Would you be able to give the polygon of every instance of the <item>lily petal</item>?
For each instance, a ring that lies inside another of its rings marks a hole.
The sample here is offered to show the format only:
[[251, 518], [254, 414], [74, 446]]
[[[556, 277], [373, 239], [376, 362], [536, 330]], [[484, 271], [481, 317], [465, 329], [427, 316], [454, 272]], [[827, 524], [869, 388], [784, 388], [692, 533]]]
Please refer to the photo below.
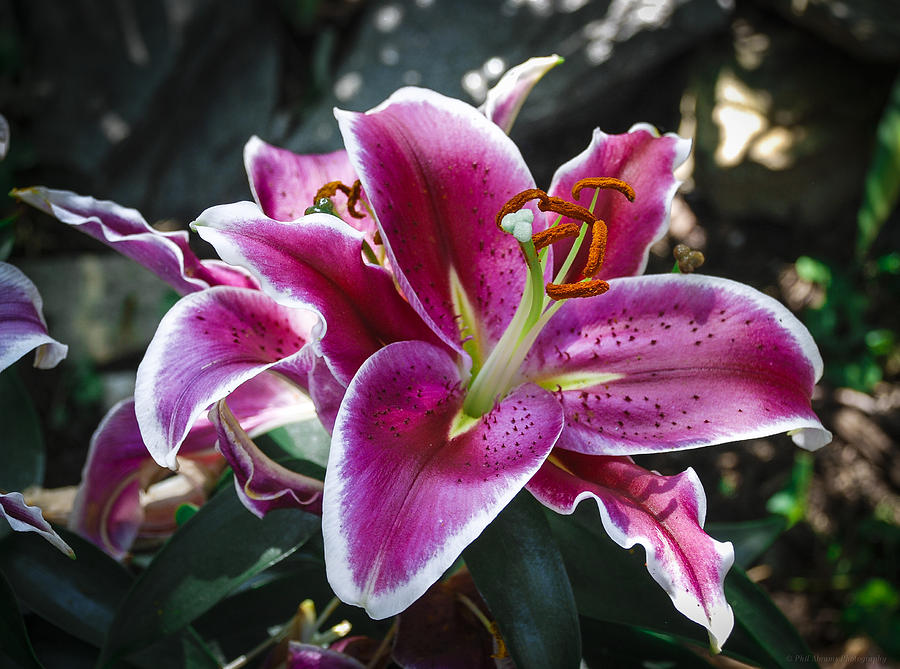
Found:
[[227, 396], [243, 383], [269, 369], [275, 370], [304, 389], [314, 356], [306, 347], [319, 323], [318, 317], [310, 311], [286, 308], [275, 303], [258, 290], [219, 286], [184, 297], [172, 307], [162, 320], [138, 369], [135, 396], [135, 408], [143, 439], [153, 458], [161, 465], [174, 469], [177, 451], [192, 425], [215, 402]]
[[0, 370], [7, 368], [31, 350], [37, 348], [34, 366], [45, 369], [54, 367], [66, 356], [68, 347], [49, 336], [46, 323], [42, 314], [42, 300], [34, 284], [17, 268], [5, 262], [0, 262]]
[[324, 327], [315, 345], [341, 383], [346, 385], [366, 358], [385, 342], [411, 339], [434, 338], [430, 331], [397, 292], [390, 274], [382, 267], [365, 263], [362, 257], [363, 235], [334, 217], [326, 214], [312, 214], [295, 223], [284, 223], [267, 218], [254, 203], [243, 202], [213, 207], [204, 211], [193, 225], [201, 237], [213, 245], [224, 261], [245, 267], [260, 280], [263, 291], [280, 304], [312, 310], [321, 316]]
[[494, 86], [487, 93], [485, 101], [478, 109], [487, 117], [507, 133], [509, 133], [524, 102], [534, 86], [549, 70], [563, 62], [563, 58], [555, 54], [547, 57], [535, 57], [508, 70]]
[[809, 405], [813, 387], [822, 374], [822, 359], [808, 331], [783, 304], [743, 284], [715, 277], [670, 274], [610, 280], [610, 291], [599, 297], [568, 301], [543, 330], [525, 363], [522, 378], [556, 391], [566, 413], [566, 426], [557, 447], [600, 455], [627, 455], [691, 448], [794, 431], [795, 443], [811, 450], [830, 442], [831, 434], [824, 429]]
[[640, 543], [646, 550], [647, 569], [655, 580], [671, 597], [676, 609], [691, 620], [708, 628], [712, 647], [718, 651], [731, 632], [734, 622], [733, 613], [725, 598], [724, 579], [735, 558], [731, 542], [720, 543], [703, 532], [706, 510], [706, 498], [698, 478], [691, 468], [675, 476], [664, 476], [644, 470], [626, 457], [590, 456], [556, 449], [527, 486], [528, 490], [546, 506], [562, 514], [571, 514], [583, 499], [593, 498], [597, 503], [604, 529], [617, 544], [626, 549]]
[[365, 665], [354, 658], [335, 651], [311, 644], [294, 641], [290, 641], [288, 647], [287, 669], [365, 669]]
[[[630, 203], [621, 193], [609, 190], [600, 190], [594, 213], [608, 224], [608, 238], [604, 263], [595, 277], [605, 279], [638, 275], [644, 271], [647, 263], [649, 247], [664, 235], [668, 228], [671, 202], [680, 183], [674, 176], [673, 170], [686, 160], [690, 152], [691, 142], [672, 133], [661, 135], [649, 124], [636, 124], [626, 134], [608, 135], [597, 128], [587, 149], [560, 167], [554, 175], [548, 194], [568, 200], [572, 199], [572, 188], [578, 180], [589, 177], [613, 177], [626, 181], [635, 190], [635, 201]], [[562, 240], [554, 256], [558, 270], [572, 245], [572, 240]], [[574, 271], [580, 271], [587, 259], [591, 231], [573, 265]], [[581, 195], [581, 204], [588, 207], [594, 192], [587, 188]]]
[[189, 247], [187, 231], [160, 232], [151, 227], [137, 210], [123, 207], [111, 201], [102, 201], [68, 191], [54, 190], [39, 186], [11, 191], [13, 196], [104, 243], [147, 268], [181, 294], [186, 294], [215, 285], [227, 285], [254, 287], [252, 280], [244, 273], [216, 262], [201, 261]]
[[349, 386], [337, 418], [326, 475], [323, 509], [323, 528], [328, 579], [339, 599], [365, 607], [371, 617], [379, 619], [401, 612], [426, 591], [507, 504], [539, 468], [562, 428], [561, 410], [551, 394], [532, 385], [520, 386], [482, 418], [459, 421], [464, 392], [458, 368], [446, 350], [424, 342], [398, 342], [381, 349], [364, 364]]
[[[119, 403], [109, 411], [93, 434], [81, 481], [69, 519], [69, 527], [94, 543], [116, 559], [122, 559], [129, 551], [144, 521], [144, 512], [140, 499], [140, 492], [170, 472], [152, 459], [141, 437], [133, 402], [130, 398]], [[230, 405], [250, 434], [260, 434], [296, 420], [308, 401], [294, 385], [271, 374], [264, 374], [248, 380], [229, 396]], [[222, 457], [215, 449], [216, 427], [202, 414], [192, 426], [179, 453], [181, 457], [212, 464], [221, 463]]]
[[[253, 197], [267, 217], [280, 221], [288, 222], [301, 218], [313, 203], [317, 190], [329, 182], [340, 181], [349, 187], [358, 179], [345, 150], [322, 154], [297, 154], [267, 143], [253, 135], [244, 147], [244, 162]], [[339, 195], [332, 199], [335, 209], [340, 218], [353, 227], [365, 233], [370, 243], [375, 230], [375, 222], [362, 204], [355, 208], [357, 212], [364, 215], [360, 220], [348, 213], [346, 198]], [[360, 199], [366, 200], [364, 191]]]
[[13, 530], [22, 532], [29, 531], [37, 533], [62, 552], [73, 558], [75, 557], [74, 552], [43, 517], [40, 508], [27, 505], [22, 494], [18, 492], [0, 493], [0, 516], [6, 519]]
[[242, 428], [224, 400], [220, 400], [209, 412], [209, 420], [216, 427], [220, 451], [234, 471], [236, 491], [245, 507], [260, 518], [273, 509], [282, 508], [298, 508], [321, 515], [322, 482], [290, 470], [273, 461], [262, 453]]
[[[526, 275], [525, 264], [515, 238], [498, 230], [494, 217], [510, 197], [535, 185], [518, 149], [505, 133], [471, 106], [424, 89], [404, 88], [392, 95], [384, 104], [364, 114], [336, 110], [336, 116], [351, 160], [378, 216], [381, 235], [400, 288], [416, 311], [448, 345], [462, 353], [461, 335], [473, 337], [468, 348], [483, 360], [510, 321], [518, 303]], [[537, 228], [542, 230], [543, 218], [536, 219]]]

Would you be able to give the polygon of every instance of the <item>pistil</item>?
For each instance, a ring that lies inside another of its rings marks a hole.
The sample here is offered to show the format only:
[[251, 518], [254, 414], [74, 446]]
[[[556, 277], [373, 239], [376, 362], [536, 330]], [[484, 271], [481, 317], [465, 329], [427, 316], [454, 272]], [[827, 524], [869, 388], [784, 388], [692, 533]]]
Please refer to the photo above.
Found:
[[[551, 196], [538, 189], [528, 189], [511, 198], [497, 214], [496, 221], [498, 227], [516, 238], [525, 259], [529, 275], [521, 301], [508, 327], [471, 383], [463, 407], [464, 414], [476, 418], [491, 410], [495, 402], [509, 390], [531, 347], [546, 324], [568, 298], [600, 296], [610, 288], [608, 282], [592, 278], [601, 268], [606, 251], [607, 227], [604, 221], [593, 215], [600, 189], [614, 189], [633, 202], [635, 192], [626, 182], [612, 178], [595, 178], [578, 181], [571, 192], [575, 200], [585, 187], [595, 188], [594, 198], [589, 208]], [[555, 242], [570, 237], [576, 238], [554, 281], [543, 286], [547, 257], [547, 253], [537, 253]], [[559, 217], [552, 226], [538, 233], [532, 232], [533, 212], [523, 207], [534, 199], [540, 211], [558, 213]], [[564, 282], [590, 228], [592, 234], [587, 260], [578, 281]], [[580, 222], [561, 222], [564, 217]]]

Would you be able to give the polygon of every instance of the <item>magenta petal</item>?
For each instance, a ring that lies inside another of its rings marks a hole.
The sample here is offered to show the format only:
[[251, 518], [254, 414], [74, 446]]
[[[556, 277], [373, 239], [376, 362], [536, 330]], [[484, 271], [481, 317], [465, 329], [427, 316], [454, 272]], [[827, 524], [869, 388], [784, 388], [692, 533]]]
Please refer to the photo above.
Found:
[[234, 471], [236, 491], [245, 507], [260, 518], [273, 509], [282, 508], [298, 508], [317, 514], [321, 513], [322, 482], [289, 470], [268, 458], [253, 442], [238, 422], [224, 400], [220, 400], [209, 412], [209, 420], [216, 426], [220, 451]]
[[[664, 235], [668, 227], [671, 202], [680, 182], [675, 179], [673, 172], [689, 155], [691, 142], [671, 133], [660, 136], [653, 126], [638, 123], [626, 134], [608, 135], [597, 129], [587, 149], [560, 167], [554, 176], [548, 194], [572, 201], [572, 188], [577, 181], [589, 177], [613, 177], [627, 181], [635, 190], [635, 201], [630, 203], [621, 193], [610, 190], [600, 191], [594, 213], [608, 224], [608, 239], [604, 263], [596, 277], [604, 279], [638, 275], [645, 270], [650, 246]], [[571, 240], [563, 240], [553, 252], [558, 270], [571, 247]], [[580, 271], [587, 259], [588, 238], [572, 268]], [[580, 204], [590, 206], [594, 191], [586, 188], [580, 195]]]
[[[461, 335], [472, 337], [470, 348], [482, 360], [508, 324], [518, 304], [526, 274], [524, 261], [515, 238], [498, 230], [494, 218], [509, 198], [535, 185], [518, 149], [502, 130], [469, 105], [424, 89], [404, 88], [392, 95], [384, 104], [364, 114], [335, 111], [347, 149], [378, 217], [382, 237], [401, 289], [415, 309], [447, 344], [462, 352]], [[537, 228], [544, 224], [536, 219]]]
[[[82, 474], [82, 479], [69, 520], [69, 528], [95, 543], [117, 560], [127, 555], [144, 521], [144, 511], [140, 501], [140, 492], [169, 472], [155, 463], [142, 440], [135, 414], [133, 400], [125, 400], [112, 408], [103, 419], [91, 439], [89, 452]], [[296, 420], [298, 409], [308, 401], [293, 385], [269, 373], [250, 379], [230, 395], [229, 402], [246, 430], [253, 434], [259, 434]], [[221, 456], [215, 451], [216, 429], [204, 415], [193, 424], [178, 454], [190, 459], [221, 461]]]
[[276, 301], [287, 306], [311, 309], [320, 314], [325, 326], [315, 346], [339, 380], [347, 384], [364, 360], [386, 342], [410, 339], [434, 339], [431, 332], [396, 290], [390, 273], [381, 267], [364, 262], [362, 255], [362, 234], [328, 214], [312, 214], [295, 223], [284, 223], [267, 218], [254, 203], [243, 202], [213, 207], [204, 211], [193, 225], [202, 238], [211, 243], [222, 258], [232, 264], [245, 267], [258, 277], [264, 291]]
[[0, 493], [0, 516], [6, 519], [13, 530], [23, 532], [36, 532], [58, 549], [70, 557], [75, 557], [74, 551], [70, 548], [43, 517], [40, 508], [27, 505], [22, 494], [18, 492]]
[[42, 300], [34, 284], [17, 268], [5, 262], [0, 262], [0, 371], [7, 368], [31, 350], [37, 348], [34, 366], [45, 369], [55, 367], [67, 355], [67, 346], [50, 337], [42, 313]]
[[611, 280], [608, 293], [594, 298], [573, 300], [565, 304], [542, 332], [525, 363], [522, 377], [557, 392], [565, 410], [566, 426], [557, 447], [601, 455], [624, 455], [683, 449], [791, 432], [799, 445], [814, 450], [832, 439], [809, 406], [813, 387], [822, 372], [822, 360], [809, 332], [783, 305], [746, 285], [714, 277], [669, 274]]
[[[244, 162], [254, 199], [259, 205], [266, 216], [279, 221], [292, 221], [303, 217], [306, 209], [314, 204], [315, 193], [328, 182], [339, 181], [350, 187], [358, 179], [345, 150], [341, 150], [331, 153], [301, 155], [269, 144], [254, 135], [246, 144], [244, 150]], [[375, 224], [362, 204], [356, 207], [358, 213], [364, 214], [364, 218], [359, 219], [350, 215], [347, 209], [347, 198], [339, 193], [332, 199], [336, 212], [348, 224], [365, 233], [370, 242], [375, 230]], [[362, 200], [366, 199], [363, 191]]]
[[627, 549], [639, 543], [646, 549], [647, 570], [671, 598], [677, 610], [693, 621], [707, 628], [713, 648], [718, 650], [730, 634], [734, 623], [732, 611], [725, 598], [723, 587], [725, 576], [735, 559], [731, 542], [720, 543], [702, 531], [706, 512], [706, 496], [692, 468], [675, 476], [663, 476], [643, 469], [625, 457], [590, 456], [556, 449], [526, 487], [545, 506], [563, 514], [571, 514], [582, 499], [593, 498], [597, 503], [604, 528], [616, 543]]
[[97, 239], [144, 266], [180, 293], [185, 294], [220, 284], [253, 287], [253, 282], [244, 273], [213, 263], [200, 261], [190, 248], [186, 231], [163, 232], [153, 229], [138, 211], [123, 207], [111, 201], [102, 201], [70, 192], [39, 187], [13, 190], [13, 196]]
[[333, 590], [343, 601], [365, 607], [370, 616], [379, 619], [401, 612], [428, 589], [517, 493], [540, 466], [558, 436], [563, 421], [559, 407], [550, 393], [530, 384], [517, 388], [483, 418], [459, 422], [464, 393], [458, 368], [445, 350], [424, 342], [399, 342], [385, 347], [367, 361], [350, 384], [336, 421], [326, 476], [323, 519], [327, 573]]
[[304, 388], [313, 356], [306, 346], [319, 322], [318, 317], [310, 311], [286, 308], [275, 303], [259, 291], [221, 286], [183, 297], [164, 317], [138, 369], [135, 397], [136, 412], [142, 435], [150, 453], [160, 465], [174, 468], [177, 450], [193, 424], [214, 402], [225, 397], [243, 383], [269, 369], [277, 367], [279, 373]]
[[287, 669], [366, 669], [364, 665], [354, 658], [335, 651], [310, 644], [290, 641], [288, 647]]
[[546, 57], [536, 57], [514, 67], [505, 73], [493, 88], [488, 91], [485, 101], [479, 108], [482, 113], [507, 133], [509, 133], [524, 102], [533, 87], [550, 69], [564, 61], [558, 54]]

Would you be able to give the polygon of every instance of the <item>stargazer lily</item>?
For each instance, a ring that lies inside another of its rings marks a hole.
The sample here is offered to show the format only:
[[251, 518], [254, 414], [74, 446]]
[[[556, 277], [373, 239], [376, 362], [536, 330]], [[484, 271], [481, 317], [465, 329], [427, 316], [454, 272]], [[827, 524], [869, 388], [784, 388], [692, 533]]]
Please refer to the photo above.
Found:
[[[139, 370], [137, 413], [145, 441], [159, 462], [170, 464], [192, 420], [237, 383], [272, 367], [272, 362], [257, 363], [276, 341], [289, 341], [293, 309], [311, 309], [322, 321], [312, 348], [341, 386], [324, 489], [323, 527], [328, 578], [338, 597], [380, 619], [402, 611], [426, 591], [524, 486], [550, 509], [569, 514], [583, 498], [595, 499], [606, 531], [622, 547], [645, 546], [648, 570], [684, 615], [707, 628], [714, 649], [730, 634], [734, 618], [723, 594], [723, 579], [734, 558], [732, 547], [704, 534], [705, 496], [693, 470], [671, 477], [645, 471], [630, 456], [699, 447], [783, 432], [810, 450], [831, 439], [809, 406], [812, 390], [823, 369], [810, 334], [784, 306], [751, 288], [728, 280], [694, 275], [638, 276], [646, 266], [649, 246], [664, 234], [677, 182], [672, 170], [687, 157], [690, 142], [640, 124], [621, 136], [596, 131], [587, 149], [559, 169], [546, 192], [538, 190], [517, 148], [492, 116], [429, 90], [405, 88], [368, 113], [336, 112], [350, 164], [361, 185], [339, 189], [355, 201], [364, 193], [387, 259], [382, 266], [364, 241], [367, 233], [321, 211], [284, 223], [251, 202], [215, 207], [203, 213], [193, 225], [226, 262], [247, 268], [285, 312], [273, 320], [247, 314], [241, 327], [224, 319], [199, 323], [203, 294], [166, 317]], [[233, 334], [219, 349], [196, 335], [205, 329]], [[210, 416], [228, 426], [227, 407], [219, 401]], [[243, 440], [235, 425], [219, 441]], [[200, 346], [185, 353], [176, 343], [187, 338]], [[484, 110], [516, 110], [516, 104], [492, 104]]]
[[[49, 336], [42, 310], [42, 300], [35, 286], [21, 271], [11, 264], [0, 262], [0, 371], [4, 370], [30, 351], [36, 349], [34, 366], [45, 370], [54, 367], [67, 355], [67, 347]], [[9, 492], [0, 490], [0, 516], [6, 519], [13, 530], [20, 531], [36, 532], [61, 551], [73, 558], [74, 552], [43, 517], [39, 507], [28, 505], [20, 492]], [[8, 444], [4, 446], [16, 448], [16, 444]]]

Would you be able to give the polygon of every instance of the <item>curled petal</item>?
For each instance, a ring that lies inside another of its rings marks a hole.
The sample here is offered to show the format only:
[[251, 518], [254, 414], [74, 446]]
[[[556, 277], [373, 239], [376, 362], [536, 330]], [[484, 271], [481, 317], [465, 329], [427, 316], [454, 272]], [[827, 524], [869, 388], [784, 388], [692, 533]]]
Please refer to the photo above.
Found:
[[446, 350], [423, 342], [398, 342], [381, 349], [365, 363], [349, 386], [336, 421], [326, 475], [323, 520], [327, 573], [334, 592], [345, 602], [363, 606], [377, 620], [401, 612], [426, 591], [507, 504], [537, 470], [559, 434], [562, 423], [561, 410], [551, 394], [532, 385], [520, 386], [480, 419], [461, 419], [464, 392], [458, 368]]
[[[416, 311], [448, 345], [462, 352], [462, 338], [471, 336], [466, 349], [483, 360], [510, 321], [520, 297], [527, 270], [516, 239], [497, 229], [493, 218], [511, 197], [535, 185], [517, 147], [502, 131], [471, 106], [424, 89], [404, 88], [392, 95], [384, 104], [364, 114], [335, 111], [347, 150], [376, 212], [388, 257], [402, 291]], [[535, 233], [544, 228], [539, 219]]]
[[317, 316], [309, 311], [282, 307], [257, 290], [220, 286], [183, 297], [164, 317], [139, 367], [135, 393], [135, 408], [143, 439], [153, 458], [161, 465], [174, 469], [177, 451], [192, 425], [215, 402], [227, 396], [241, 384], [269, 369], [274, 369], [304, 389], [314, 355], [305, 348], [319, 322]]
[[557, 447], [600, 455], [627, 455], [691, 448], [789, 432], [800, 446], [813, 449], [830, 442], [831, 434], [823, 428], [810, 406], [813, 387], [822, 374], [822, 359], [810, 334], [789, 310], [773, 299], [745, 285], [708, 276], [668, 274], [610, 280], [610, 290], [602, 296], [568, 302], [545, 327], [525, 362], [522, 377], [556, 392], [565, 409], [566, 425]]
[[397, 291], [390, 274], [384, 268], [364, 262], [362, 255], [363, 235], [328, 214], [312, 214], [295, 223], [284, 223], [267, 218], [254, 203], [243, 202], [213, 207], [204, 211], [193, 225], [202, 238], [211, 243], [222, 258], [232, 264], [245, 267], [258, 278], [266, 294], [282, 305], [313, 310], [321, 316], [324, 326], [315, 346], [340, 382], [346, 385], [366, 358], [386, 342], [434, 337]]
[[298, 508], [321, 515], [322, 482], [290, 470], [269, 459], [253, 442], [238, 422], [224, 400], [220, 400], [209, 412], [209, 419], [217, 431], [219, 450], [234, 471], [236, 492], [246, 508], [261, 518], [271, 510], [279, 508]]
[[[116, 559], [121, 559], [127, 554], [145, 522], [145, 511], [139, 495], [152, 483], [169, 474], [169, 470], [161, 467], [152, 459], [141, 437], [132, 399], [119, 402], [108, 412], [92, 436], [87, 460], [82, 472], [82, 478], [69, 520], [69, 528], [90, 540]], [[247, 381], [230, 395], [229, 402], [245, 429], [252, 434], [260, 434], [295, 420], [309, 402], [294, 385], [271, 374], [264, 374]], [[192, 426], [180, 451], [180, 456], [214, 466], [222, 462], [221, 456], [215, 449], [216, 427], [202, 414]]]
[[[358, 179], [345, 150], [341, 150], [331, 153], [301, 155], [269, 144], [254, 135], [244, 147], [244, 162], [254, 199], [268, 217], [280, 221], [293, 221], [304, 216], [306, 209], [312, 205], [317, 191], [327, 183], [339, 181], [350, 187]], [[349, 215], [346, 198], [338, 196], [332, 199], [338, 216], [355, 228], [365, 233], [367, 239], [371, 244], [376, 225], [363, 206], [356, 207], [358, 212], [365, 215], [362, 219]], [[364, 191], [360, 198], [366, 200]]]
[[253, 286], [252, 280], [243, 272], [215, 263], [200, 260], [189, 247], [187, 231], [160, 232], [151, 227], [137, 210], [123, 207], [111, 201], [103, 201], [66, 191], [48, 189], [43, 186], [13, 190], [13, 196], [104, 243], [147, 268], [181, 294], [186, 294], [215, 285]]
[[[691, 141], [670, 133], [660, 136], [654, 127], [638, 123], [625, 134], [609, 135], [597, 129], [587, 149], [560, 167], [554, 175], [548, 194], [568, 200], [572, 198], [572, 189], [579, 180], [590, 177], [612, 177], [625, 181], [633, 188], [636, 195], [633, 203], [614, 190], [600, 190], [594, 213], [608, 225], [607, 251], [603, 265], [595, 276], [601, 280], [642, 274], [646, 266], [649, 247], [664, 235], [668, 228], [671, 202], [680, 183], [672, 172], [689, 156]], [[591, 234], [590, 230], [572, 267], [579, 270], [586, 264]], [[565, 239], [555, 251], [557, 271], [567, 255], [572, 242]], [[581, 204], [588, 207], [594, 194], [593, 189], [586, 189], [580, 195]]]
[[0, 370], [7, 368], [28, 352], [37, 348], [34, 366], [45, 369], [55, 367], [67, 355], [67, 347], [49, 336], [46, 323], [42, 314], [42, 300], [34, 284], [17, 268], [7, 263], [0, 262]]
[[62, 552], [73, 558], [75, 557], [74, 552], [43, 517], [40, 508], [27, 505], [22, 494], [18, 492], [0, 493], [0, 516], [6, 519], [13, 530], [23, 532], [31, 531], [37, 533]]
[[590, 456], [556, 449], [526, 487], [544, 505], [562, 514], [571, 514], [583, 499], [593, 498], [597, 503], [604, 529], [617, 544], [627, 549], [639, 544], [646, 549], [647, 568], [653, 578], [670, 596], [677, 610], [693, 621], [707, 628], [712, 646], [717, 652], [732, 631], [734, 621], [733, 613], [724, 596], [724, 579], [734, 560], [732, 543], [718, 542], [703, 532], [706, 510], [706, 496], [692, 468], [676, 476], [664, 476], [644, 470], [626, 457]]
[[508, 70], [494, 86], [487, 93], [486, 99], [479, 109], [483, 114], [506, 132], [509, 133], [525, 100], [534, 86], [549, 70], [563, 62], [563, 58], [555, 54], [547, 57], [535, 57]]

